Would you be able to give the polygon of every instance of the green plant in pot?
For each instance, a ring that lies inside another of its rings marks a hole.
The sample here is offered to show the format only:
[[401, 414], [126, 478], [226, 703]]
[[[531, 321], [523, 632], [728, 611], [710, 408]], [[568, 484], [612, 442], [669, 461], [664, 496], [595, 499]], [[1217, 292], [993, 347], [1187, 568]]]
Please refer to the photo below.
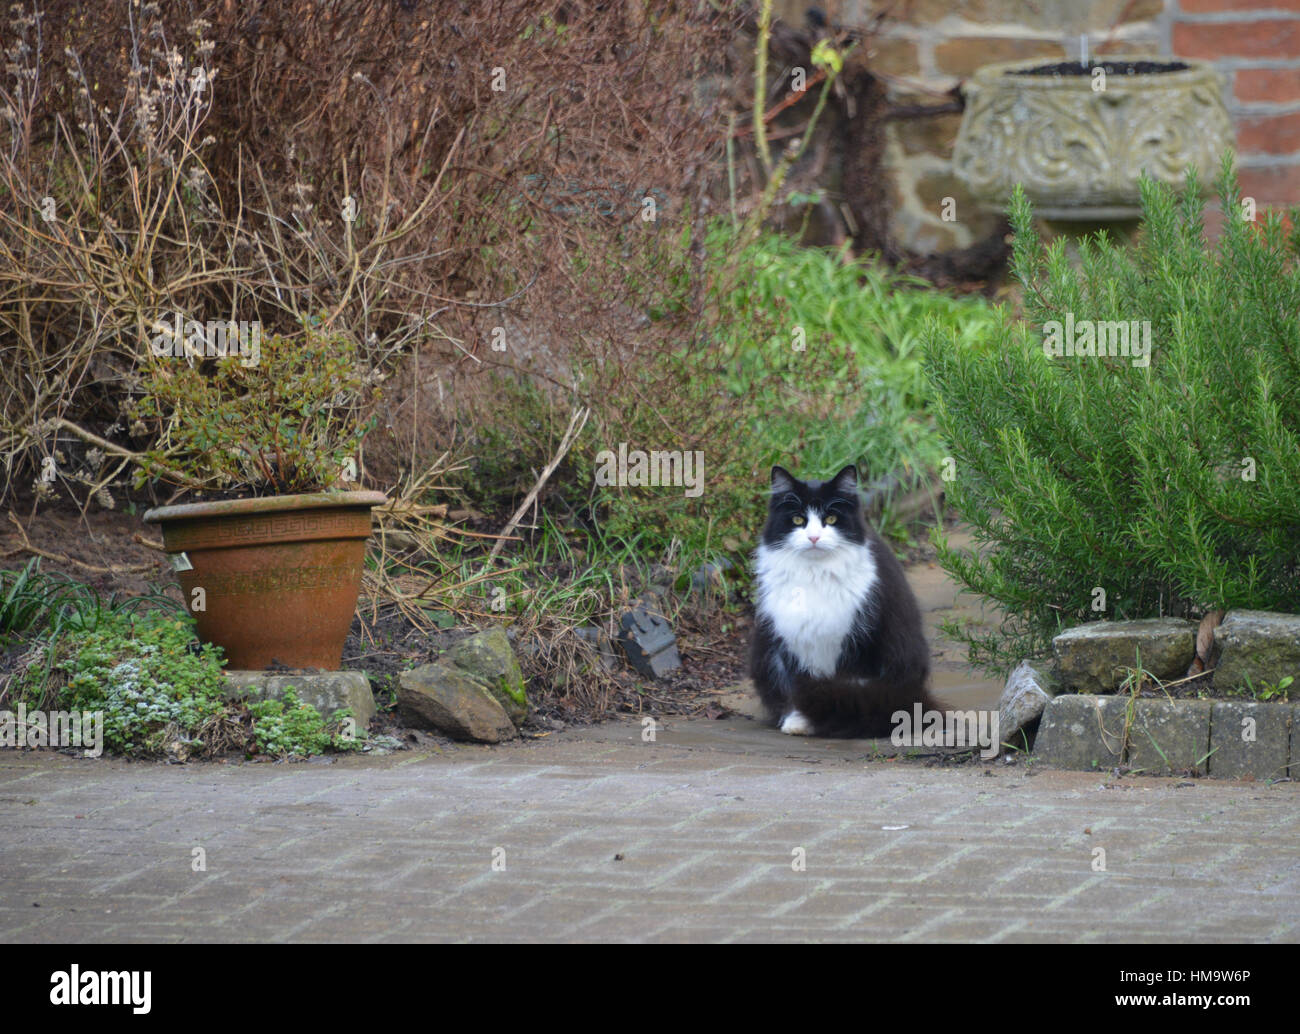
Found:
[[260, 670], [280, 663], [291, 668], [338, 669], [359, 592], [372, 507], [386, 502], [383, 493], [347, 490], [356, 478], [358, 450], [372, 423], [364, 417], [369, 379], [349, 338], [308, 327], [298, 335], [259, 337], [256, 329], [214, 362], [200, 361], [179, 344], [172, 356], [167, 335], [156, 338], [142, 377], [143, 395], [133, 403], [133, 429], [158, 431], [157, 445], [143, 456], [138, 482], [153, 478], [221, 498], [152, 509], [143, 518], [161, 526], [165, 546], [202, 639], [222, 647], [232, 669]]

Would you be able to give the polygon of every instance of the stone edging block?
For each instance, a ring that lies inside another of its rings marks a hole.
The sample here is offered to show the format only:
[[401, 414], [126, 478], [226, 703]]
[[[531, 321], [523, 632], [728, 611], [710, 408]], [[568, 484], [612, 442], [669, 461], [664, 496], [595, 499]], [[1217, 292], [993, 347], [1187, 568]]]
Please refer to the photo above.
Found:
[[1190, 699], [1138, 699], [1132, 702], [1132, 718], [1125, 750], [1120, 750], [1130, 698], [1123, 695], [1065, 694], [1050, 700], [1043, 715], [1035, 745], [1036, 759], [1055, 768], [1089, 770], [1123, 764], [1144, 774], [1203, 775], [1220, 778], [1251, 778], [1260, 780], [1284, 778], [1292, 768], [1300, 768], [1300, 704]]
[[1122, 762], [1121, 750], [1127, 697], [1066, 694], [1053, 698], [1043, 713], [1035, 742], [1035, 756], [1056, 767], [1079, 770], [1108, 769]]
[[1300, 710], [1300, 705], [1246, 701], [1215, 701], [1211, 729], [1211, 774], [1223, 778], [1240, 778], [1246, 775], [1259, 780], [1282, 778], [1286, 776], [1291, 749], [1289, 744], [1294, 735], [1294, 711]]

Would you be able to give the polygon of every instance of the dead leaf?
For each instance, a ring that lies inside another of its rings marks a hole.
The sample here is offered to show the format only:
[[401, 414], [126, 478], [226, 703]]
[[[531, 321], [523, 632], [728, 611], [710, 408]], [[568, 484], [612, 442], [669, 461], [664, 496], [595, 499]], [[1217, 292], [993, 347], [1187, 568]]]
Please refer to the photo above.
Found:
[[1197, 632], [1196, 649], [1197, 658], [1202, 662], [1202, 670], [1209, 665], [1214, 639], [1214, 630], [1222, 621], [1224, 617], [1224, 610], [1212, 610], [1205, 615], [1200, 624]]

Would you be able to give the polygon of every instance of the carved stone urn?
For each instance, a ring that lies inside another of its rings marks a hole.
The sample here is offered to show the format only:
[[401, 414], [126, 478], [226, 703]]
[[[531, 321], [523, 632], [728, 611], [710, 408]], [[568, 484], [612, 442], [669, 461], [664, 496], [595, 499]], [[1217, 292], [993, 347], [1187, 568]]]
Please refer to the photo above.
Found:
[[1213, 66], [1205, 62], [1118, 57], [1086, 63], [1035, 60], [993, 64], [979, 69], [965, 87], [966, 106], [954, 151], [954, 170], [976, 199], [1004, 211], [1016, 183], [1022, 184], [1037, 213], [1050, 224], [1069, 223], [1114, 226], [1140, 218], [1138, 173], [1179, 186], [1189, 166], [1196, 166], [1203, 185], [1209, 189], [1225, 149], [1233, 144], [1232, 125], [1223, 100], [1223, 81]]

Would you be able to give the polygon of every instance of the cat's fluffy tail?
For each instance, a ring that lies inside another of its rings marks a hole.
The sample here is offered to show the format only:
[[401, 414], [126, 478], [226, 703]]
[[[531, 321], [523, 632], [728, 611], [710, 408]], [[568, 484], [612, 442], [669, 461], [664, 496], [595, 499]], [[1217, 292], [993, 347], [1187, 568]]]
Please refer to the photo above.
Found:
[[796, 689], [794, 705], [811, 722], [815, 736], [835, 738], [890, 737], [896, 725], [894, 715], [901, 710], [913, 715], [915, 705], [919, 703], [923, 712], [948, 710], [948, 706], [932, 694], [923, 682], [901, 682], [884, 679], [834, 678], [806, 682]]

